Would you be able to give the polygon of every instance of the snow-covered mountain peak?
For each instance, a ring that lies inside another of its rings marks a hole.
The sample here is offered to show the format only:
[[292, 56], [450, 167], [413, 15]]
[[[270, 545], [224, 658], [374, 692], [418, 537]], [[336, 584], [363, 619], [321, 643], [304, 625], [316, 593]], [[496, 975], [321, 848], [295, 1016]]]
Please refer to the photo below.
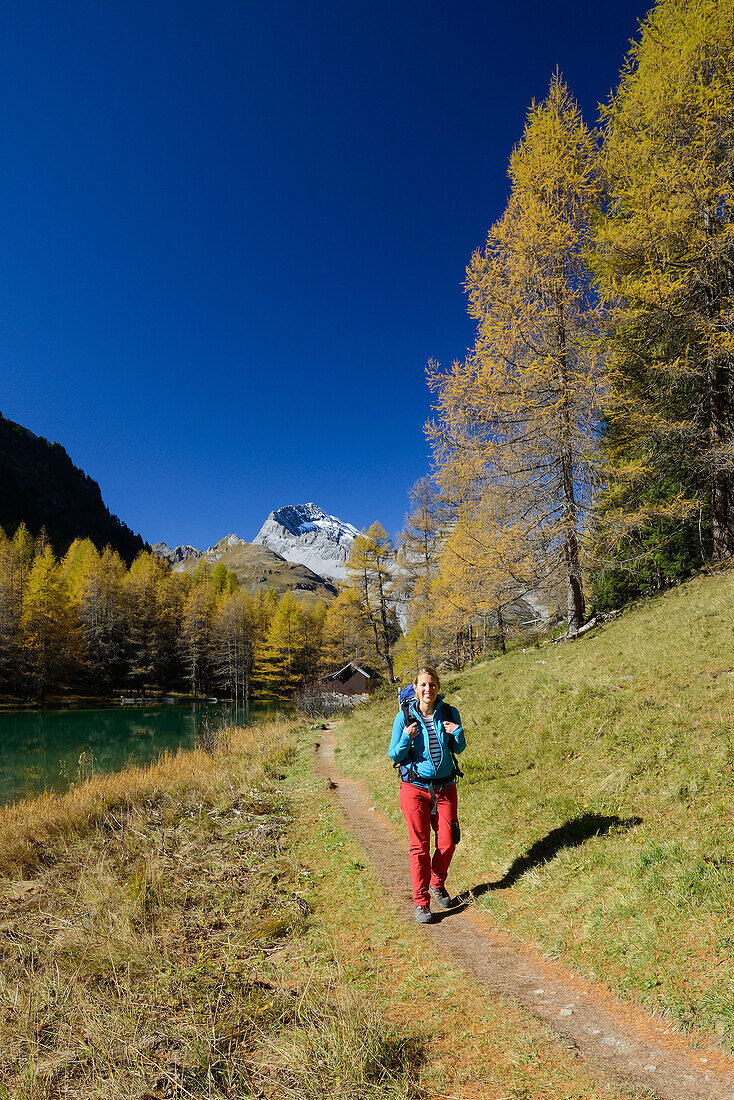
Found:
[[337, 542], [345, 537], [353, 539], [359, 533], [354, 526], [326, 513], [312, 502], [300, 505], [288, 505], [271, 513], [267, 522], [272, 520], [279, 524], [287, 530], [296, 538], [308, 532], [316, 530], [332, 533]]
[[[346, 566], [355, 538], [359, 533], [355, 526], [323, 511], [317, 504], [309, 503], [285, 506], [271, 513], [252, 544], [262, 546], [289, 562], [307, 566], [314, 574], [330, 580], [346, 580]], [[223, 537], [205, 551], [187, 546], [178, 547], [174, 550], [160, 542], [153, 547], [154, 552], [170, 561], [175, 572], [191, 569], [191, 563], [203, 558], [213, 565], [222, 559], [229, 562], [232, 551], [237, 555], [241, 548], [246, 549], [249, 545], [235, 532]]]
[[346, 564], [355, 538], [359, 532], [353, 525], [328, 514], [312, 501], [305, 504], [285, 506], [271, 513], [253, 542], [267, 547], [288, 560], [306, 565], [319, 575], [334, 579], [344, 579], [346, 575]]

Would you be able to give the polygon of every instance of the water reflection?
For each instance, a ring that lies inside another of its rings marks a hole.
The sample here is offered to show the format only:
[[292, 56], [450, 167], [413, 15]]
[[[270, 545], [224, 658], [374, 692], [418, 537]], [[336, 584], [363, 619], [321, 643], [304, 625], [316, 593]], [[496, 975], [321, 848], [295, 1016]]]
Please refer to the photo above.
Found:
[[6, 802], [24, 796], [37, 794], [46, 789], [65, 791], [71, 782], [84, 777], [91, 771], [106, 772], [118, 770], [128, 763], [145, 763], [156, 759], [162, 751], [192, 747], [205, 721], [213, 728], [229, 723], [243, 725], [288, 708], [281, 702], [252, 702], [248, 708], [227, 703], [124, 707], [93, 709], [0, 712], [0, 801]]

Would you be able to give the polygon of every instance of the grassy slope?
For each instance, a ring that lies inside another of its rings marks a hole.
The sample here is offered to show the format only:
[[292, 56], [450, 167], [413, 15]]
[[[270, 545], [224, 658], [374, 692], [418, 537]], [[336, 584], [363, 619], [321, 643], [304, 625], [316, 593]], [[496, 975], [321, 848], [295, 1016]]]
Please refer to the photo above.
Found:
[[[279, 595], [290, 589], [298, 600], [308, 606], [320, 600], [329, 603], [334, 597], [336, 588], [303, 564], [287, 561], [268, 548], [260, 545], [244, 543], [237, 543], [234, 547], [224, 546], [217, 550], [216, 554], [206, 560], [220, 562], [236, 574], [241, 585], [252, 594], [273, 588]], [[190, 559], [180, 567], [180, 572], [193, 572], [199, 563], [199, 559]]]
[[[256, 1100], [428, 1100], [435, 1096], [482, 1100], [616, 1100], [639, 1094], [606, 1086], [537, 1020], [453, 972], [449, 959], [433, 954], [422, 930], [406, 922], [392, 901], [383, 897], [357, 846], [345, 832], [331, 796], [312, 775], [313, 738], [303, 737], [301, 754], [294, 753], [295, 728], [275, 725], [230, 732], [228, 744], [215, 754], [182, 753], [155, 766], [93, 780], [62, 797], [53, 796], [0, 812], [0, 845], [8, 856], [0, 875], [0, 1099], [5, 1100], [194, 1098]], [[29, 844], [38, 829], [43, 843]]]
[[[499, 923], [595, 977], [667, 1014], [682, 1026], [695, 1025], [718, 1034], [726, 1047], [734, 1047], [734, 737], [732, 730], [734, 699], [734, 573], [698, 578], [627, 613], [583, 640], [516, 653], [478, 666], [442, 685], [461, 711], [468, 741], [459, 796], [464, 835], [451, 871], [454, 890], [489, 885], [477, 900]], [[383, 702], [358, 715], [343, 729], [339, 765], [364, 780], [377, 802], [399, 823], [395, 775], [385, 754], [394, 707]]]

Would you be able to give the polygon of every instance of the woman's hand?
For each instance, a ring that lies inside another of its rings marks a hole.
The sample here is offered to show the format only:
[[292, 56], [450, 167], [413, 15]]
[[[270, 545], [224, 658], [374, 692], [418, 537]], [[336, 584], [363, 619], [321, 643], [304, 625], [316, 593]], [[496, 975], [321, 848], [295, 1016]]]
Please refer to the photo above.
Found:
[[409, 725], [405, 727], [405, 730], [408, 734], [411, 739], [415, 738], [419, 731], [418, 722], [416, 720]]
[[456, 723], [449, 721], [445, 721], [443, 724], [444, 730], [450, 734], [454, 733], [459, 727]]

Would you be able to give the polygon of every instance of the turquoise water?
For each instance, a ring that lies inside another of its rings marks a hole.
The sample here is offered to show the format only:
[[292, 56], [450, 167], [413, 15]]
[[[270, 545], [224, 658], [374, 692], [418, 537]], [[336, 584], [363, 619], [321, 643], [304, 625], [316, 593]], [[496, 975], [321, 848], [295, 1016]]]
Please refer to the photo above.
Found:
[[40, 793], [45, 789], [63, 791], [73, 782], [93, 772], [104, 773], [119, 770], [128, 763], [145, 763], [155, 760], [163, 750], [193, 747], [205, 721], [214, 729], [228, 723], [245, 725], [288, 708], [288, 704], [254, 702], [246, 707], [226, 703], [115, 707], [102, 709], [76, 709], [0, 712], [0, 803]]

